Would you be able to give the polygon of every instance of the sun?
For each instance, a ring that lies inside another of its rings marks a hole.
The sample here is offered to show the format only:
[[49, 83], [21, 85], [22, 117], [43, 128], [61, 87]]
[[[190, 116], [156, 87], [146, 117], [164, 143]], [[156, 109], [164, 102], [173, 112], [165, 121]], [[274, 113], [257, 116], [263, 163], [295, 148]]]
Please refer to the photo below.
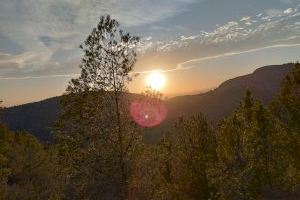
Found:
[[153, 71], [155, 72], [152, 72], [147, 76], [146, 81], [146, 86], [149, 87], [150, 87], [155, 90], [161, 90], [166, 84], [166, 77], [162, 72], [158, 71]]

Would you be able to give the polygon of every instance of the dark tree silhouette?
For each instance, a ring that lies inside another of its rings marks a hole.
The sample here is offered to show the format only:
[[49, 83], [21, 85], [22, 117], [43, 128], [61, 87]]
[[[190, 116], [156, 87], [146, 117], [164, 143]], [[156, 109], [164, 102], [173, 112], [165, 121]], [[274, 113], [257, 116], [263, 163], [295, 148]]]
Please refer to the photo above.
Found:
[[[119, 183], [112, 183], [112, 185], [118, 184], [121, 191], [108, 195], [117, 195], [126, 196], [129, 165], [133, 151], [137, 146], [132, 144], [139, 138], [137, 131], [133, 131], [135, 128], [128, 116], [128, 106], [124, 93], [127, 92], [127, 85], [135, 75], [131, 75], [136, 59], [135, 47], [140, 39], [127, 33], [120, 29], [118, 22], [108, 15], [101, 17], [98, 24], [80, 47], [84, 53], [80, 67], [81, 71], [80, 77], [70, 81], [64, 97], [62, 101], [63, 109], [63, 114], [59, 122], [58, 130], [72, 137], [64, 137], [64, 143], [75, 145], [77, 149], [81, 149], [87, 157], [83, 162], [87, 162], [86, 159], [92, 159], [95, 165], [90, 172], [98, 170], [101, 168], [110, 168], [111, 175], [107, 175], [106, 182], [112, 181], [119, 182], [115, 179], [120, 179]], [[85, 189], [84, 190], [93, 190], [96, 199], [99, 192], [94, 189]], [[91, 187], [97, 187], [100, 181], [96, 181]], [[108, 184], [102, 181], [101, 186], [104, 189]], [[118, 173], [120, 173], [120, 177], [114, 178]], [[83, 159], [84, 155], [80, 157], [75, 159]], [[100, 172], [99, 176], [104, 176]], [[106, 160], [104, 164], [102, 160]], [[89, 176], [94, 176], [90, 173]]]

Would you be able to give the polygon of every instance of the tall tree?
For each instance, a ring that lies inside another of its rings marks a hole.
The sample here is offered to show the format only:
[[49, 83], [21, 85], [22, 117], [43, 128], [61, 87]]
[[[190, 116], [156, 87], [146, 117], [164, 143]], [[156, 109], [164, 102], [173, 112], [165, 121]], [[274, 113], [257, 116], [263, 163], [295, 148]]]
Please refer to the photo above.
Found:
[[[75, 167], [69, 169], [69, 173], [74, 174], [74, 182], [79, 181], [71, 189], [70, 194], [77, 190], [80, 196], [73, 198], [99, 198], [99, 194], [104, 199], [121, 198], [125, 198], [127, 191], [128, 174], [130, 169], [130, 162], [137, 148], [136, 141], [140, 139], [135, 127], [128, 115], [128, 103], [124, 94], [127, 90], [127, 85], [133, 78], [132, 74], [130, 73], [133, 69], [136, 59], [135, 47], [139, 41], [138, 37], [132, 36], [120, 29], [119, 23], [108, 15], [101, 17], [98, 24], [80, 47], [84, 53], [80, 67], [82, 72], [79, 78], [72, 79], [67, 87], [66, 94], [62, 99], [63, 112], [61, 117], [57, 124], [57, 139], [60, 144], [65, 154], [69, 155], [71, 165]], [[96, 188], [102, 188], [104, 191], [100, 194]], [[86, 177], [86, 182], [77, 177]], [[110, 187], [109, 189], [105, 190], [106, 187]]]

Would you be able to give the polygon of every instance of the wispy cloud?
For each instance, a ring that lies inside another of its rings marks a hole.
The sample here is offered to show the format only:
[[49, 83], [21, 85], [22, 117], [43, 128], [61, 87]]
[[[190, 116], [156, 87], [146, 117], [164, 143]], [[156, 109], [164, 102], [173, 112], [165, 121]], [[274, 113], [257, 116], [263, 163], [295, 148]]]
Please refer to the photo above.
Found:
[[[165, 19], [184, 11], [186, 7], [197, 0], [170, 0], [162, 1], [156, 0], [152, 1], [144, 0], [107, 0], [99, 1], [89, 0], [85, 1], [79, 0], [29, 0], [25, 3], [14, 0], [2, 0], [0, 10], [0, 32], [8, 37], [13, 41], [24, 48], [23, 53], [15, 54], [0, 51], [0, 79], [8, 79], [52, 78], [78, 75], [70, 67], [77, 68], [81, 54], [77, 48], [78, 45], [96, 22], [99, 15], [109, 13], [127, 26], [137, 26]], [[138, 48], [140, 54], [138, 66], [149, 66], [153, 60], [162, 60], [167, 68], [161, 68], [166, 72], [187, 69], [194, 67], [195, 63], [217, 58], [242, 54], [273, 48], [281, 48], [298, 45], [300, 41], [300, 17], [299, 6], [282, 9], [270, 9], [252, 16], [247, 15], [224, 24], [211, 31], [201, 31], [197, 34], [189, 35], [182, 35], [175, 39], [159, 41], [149, 37], [143, 39]], [[142, 67], [135, 73], [148, 73], [153, 70], [146, 70]], [[155, 25], [151, 27], [163, 28], [165, 27]]]
[[[155, 56], [159, 54], [159, 59], [169, 59], [169, 69], [174, 68], [178, 65], [180, 69], [184, 68], [189, 68], [191, 63], [199, 62], [210, 59], [213, 59], [226, 56], [232, 56], [244, 53], [249, 53], [266, 49], [277, 48], [284, 48], [290, 46], [298, 46], [300, 43], [300, 17], [299, 6], [294, 8], [288, 8], [272, 14], [272, 15], [260, 13], [254, 16], [245, 16], [235, 21], [231, 21], [221, 26], [210, 32], [201, 31], [198, 35], [186, 36], [182, 36], [176, 39], [165, 41], [142, 41], [142, 44], [140, 48], [145, 57], [149, 54]], [[168, 58], [173, 57], [173, 59]], [[154, 58], [149, 60], [154, 60]]]
[[[233, 56], [249, 53], [257, 52], [268, 49], [284, 48], [291, 47], [295, 47], [300, 46], [300, 42], [299, 44], [281, 44], [263, 47], [258, 48], [254, 49], [250, 49], [245, 51], [235, 52], [231, 52], [218, 55], [205, 57], [194, 59], [181, 63], [178, 64], [177, 67], [170, 69], [165, 70], [161, 69], [150, 70], [140, 71], [133, 72], [133, 74], [146, 74], [158, 71], [165, 73], [182, 70], [188, 70], [197, 67], [197, 64], [199, 64], [199, 62], [216, 59], [224, 57], [228, 57]], [[80, 75], [81, 74], [60, 74], [58, 75], [49, 75], [35, 76], [15, 77], [1, 77], [0, 75], [0, 80], [13, 80], [32, 79], [39, 79], [50, 78], [71, 77], [76, 77]]]
[[55, 75], [47, 75], [35, 76], [31, 76], [15, 77], [1, 77], [0, 75], [0, 80], [19, 80], [34, 79], [39, 79], [52, 78], [67, 77], [75, 77], [81, 75], [79, 74], [59, 74]]
[[29, 71], [42, 70], [47, 66], [63, 68], [66, 62], [79, 62], [80, 52], [77, 50], [79, 45], [97, 22], [100, 16], [106, 14], [111, 14], [113, 18], [118, 19], [123, 26], [138, 26], [151, 23], [171, 17], [186, 10], [186, 6], [196, 2], [196, 0], [166, 0], [162, 1], [158, 0], [80, 0], [28, 0], [24, 1], [14, 0], [2, 0], [0, 8], [0, 45], [7, 48], [1, 48], [0, 63], [0, 75], [5, 76], [7, 71], [17, 70], [17, 74]]
[[202, 61], [210, 60], [224, 57], [228, 57], [237, 55], [249, 53], [256, 52], [268, 49], [282, 48], [291, 47], [295, 47], [300, 46], [300, 42], [299, 44], [282, 44], [267, 46], [253, 49], [245, 50], [246, 51], [230, 52], [213, 56], [206, 57], [193, 59], [179, 64], [178, 65], [175, 69], [176, 70], [181, 70], [190, 69], [196, 67], [196, 66], [192, 64], [197, 64]]
[[[282, 10], [275, 14], [270, 15], [266, 14], [259, 14], [255, 16], [247, 16], [243, 17], [238, 21], [231, 21], [223, 25], [218, 27], [214, 30], [210, 32], [201, 31], [199, 35], [185, 36], [181, 36], [180, 38], [168, 41], [146, 41], [142, 44], [145, 49], [150, 50], [165, 51], [169, 51], [183, 47], [195, 47], [194, 44], [198, 43], [197, 47], [213, 45], [218, 44], [218, 45], [222, 44], [226, 45], [228, 43], [235, 43], [233, 47], [241, 45], [247, 46], [248, 44], [245, 42], [251, 42], [256, 41], [255, 43], [259, 44], [263, 46], [267, 43], [272, 43], [274, 40], [288, 38], [292, 36], [298, 36], [300, 33], [300, 28], [299, 24], [300, 16], [299, 7], [295, 8], [289, 8], [285, 10]], [[147, 43], [151, 43], [153, 45], [148, 45]]]

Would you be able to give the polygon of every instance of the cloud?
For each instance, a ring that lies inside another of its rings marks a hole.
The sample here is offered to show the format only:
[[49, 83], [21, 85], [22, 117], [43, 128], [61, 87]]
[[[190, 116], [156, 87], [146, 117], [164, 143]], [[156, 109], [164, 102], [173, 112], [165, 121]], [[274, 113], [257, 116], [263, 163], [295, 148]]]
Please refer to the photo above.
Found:
[[6, 63], [0, 63], [0, 72], [3, 71], [1, 72], [6, 71], [10, 71], [18, 69], [19, 67], [18, 63], [12, 62], [8, 62]]
[[[0, 9], [0, 31], [3, 38], [8, 38], [18, 46], [23, 48], [21, 52], [8, 53], [4, 51], [0, 56], [0, 64], [3, 68], [0, 72], [1, 78], [42, 77], [58, 77], [77, 74], [75, 70], [79, 64], [81, 54], [77, 47], [91, 29], [95, 24], [99, 15], [109, 12], [127, 26], [139, 26], [162, 20], [185, 11], [186, 6], [196, 2], [192, 0], [169, 0], [163, 1], [155, 0], [151, 1], [143, 0], [104, 0], [100, 1], [92, 0], [29, 0], [25, 3], [14, 0], [4, 0]], [[224, 56], [232, 56], [268, 48], [280, 48], [286, 45], [299, 44], [300, 40], [300, 16], [299, 7], [289, 8], [283, 10], [271, 9], [253, 16], [245, 16], [218, 26], [213, 31], [200, 31], [196, 34], [190, 35], [181, 35], [180, 37], [162, 41], [154, 39], [150, 36], [143, 38], [138, 47], [139, 57], [137, 65], [140, 69], [139, 73], [147, 73], [143, 66], [152, 66], [152, 61], [161, 61], [160, 66], [165, 66], [167, 71], [177, 70], [176, 66], [187, 67], [191, 63], [207, 59], [212, 59]], [[150, 29], [162, 30], [167, 28], [159, 25], [149, 25]], [[15, 69], [14, 73], [6, 70]], [[10, 68], [5, 66], [15, 66]]]
[[38, 68], [42, 68], [42, 66], [39, 66], [44, 64], [48, 61], [52, 51], [45, 49], [43, 50], [38, 52], [34, 51], [28, 51], [20, 54], [14, 55], [8, 55], [4, 57], [2, 55], [2, 59], [0, 59], [0, 64], [4, 65], [8, 63], [13, 63], [11, 62], [18, 64], [18, 68], [21, 69], [23, 69], [27, 71], [31, 71], [36, 69]]
[[243, 17], [240, 21], [247, 21], [251, 19], [251, 16], [245, 16], [247, 17]]
[[[78, 48], [79, 44], [83, 41], [90, 31], [96, 24], [101, 15], [110, 14], [120, 22], [122, 26], [139, 26], [163, 20], [185, 11], [187, 6], [196, 2], [196, 0], [166, 0], [162, 1], [158, 0], [64, 0], [28, 0], [24, 1], [14, 0], [1, 0], [0, 13], [0, 52], [12, 54], [9, 56], [0, 55], [0, 64], [9, 66], [13, 63], [17, 64], [16, 74], [26, 71], [39, 71], [44, 70], [47, 72], [46, 66], [64, 67], [69, 62], [78, 62], [80, 55]], [[4, 71], [0, 69], [0, 75], [3, 75]]]
[[280, 0], [282, 3], [287, 4], [291, 4], [297, 1], [298, 0]]
[[110, 14], [121, 22], [122, 25], [131, 26], [135, 26], [142, 25], [162, 20], [175, 15], [181, 12], [185, 11], [186, 6], [195, 2], [195, 0], [166, 0], [162, 1], [158, 0], [101, 0], [103, 1], [95, 0], [26, 0], [26, 2], [15, 0], [2, 0], [0, 10], [1, 31], [8, 35], [12, 34], [16, 36], [19, 34], [29, 34], [29, 36], [33, 37], [37, 35], [45, 37], [51, 35], [53, 38], [75, 33], [81, 33], [83, 29], [88, 28], [88, 32], [94, 26], [100, 16], [106, 14]]
[[[271, 17], [269, 15], [261, 13], [253, 16], [246, 16], [235, 21], [231, 21], [217, 27], [213, 30], [209, 32], [201, 31], [198, 35], [184, 36], [166, 41], [145, 41], [141, 44], [140, 51], [141, 55], [137, 65], [141, 68], [162, 66], [166, 66], [167, 69], [174, 69], [178, 66], [189, 68], [189, 64], [209, 59], [213, 59], [226, 56], [232, 56], [244, 53], [250, 53], [254, 51], [259, 51], [264, 49], [279, 48], [284, 48], [288, 46], [298, 45], [300, 42], [300, 13], [297, 8], [292, 8], [293, 12], [289, 12], [285, 14], [281, 11]], [[155, 65], [151, 64], [155, 61]]]
[[[193, 59], [189, 60], [179, 63], [173, 68], [168, 69], [164, 70], [159, 70], [163, 72], [165, 72], [163, 73], [170, 72], [184, 70], [188, 70], [196, 67], [199, 66], [199, 63], [205, 61], [212, 60], [225, 57], [229, 57], [238, 55], [250, 53], [257, 52], [270, 49], [277, 49], [291, 47], [298, 47], [300, 46], [300, 39], [299, 42], [299, 43], [293, 44], [278, 44], [256, 48], [246, 50], [242, 51], [233, 51], [215, 55], [211, 56], [207, 56]], [[148, 70], [135, 72], [139, 74], [150, 73], [154, 71], [156, 71], [156, 69], [152, 70]], [[299, 39], [300, 38], [299, 36], [297, 39]], [[295, 39], [296, 38], [291, 38], [291, 39]]]
[[[238, 49], [248, 48], [254, 45], [267, 46], [272, 45], [274, 41], [281, 39], [289, 38], [295, 36], [299, 36], [300, 32], [300, 13], [297, 8], [289, 8], [284, 11], [276, 12], [277, 14], [272, 14], [272, 17], [266, 14], [259, 14], [255, 16], [247, 16], [243, 17], [238, 21], [231, 21], [221, 26], [218, 26], [215, 30], [208, 32], [200, 31], [199, 35], [186, 36], [182, 36], [179, 38], [167, 41], [155, 41], [151, 40], [151, 45], [147, 45], [148, 41], [144, 41], [142, 46], [146, 49], [150, 51], [154, 50], [163, 52], [175, 50], [182, 48], [201, 48], [214, 47], [219, 49], [229, 45], [233, 49], [237, 48]], [[285, 16], [281, 14], [285, 12]]]
[[[300, 46], [300, 42], [299, 44], [282, 44], [267, 46], [254, 49], [250, 49], [248, 50], [235, 52], [235, 51], [217, 55], [213, 56], [206, 57], [194, 59], [178, 64], [178, 66], [174, 69], [179, 70], [181, 70], [190, 69], [195, 67], [195, 64], [193, 67], [193, 64], [198, 63], [202, 61], [210, 60], [219, 58], [232, 56], [249, 53], [260, 51], [268, 49], [281, 48], [291, 47], [295, 47]], [[186, 65], [187, 67], [184, 66]]]
[[180, 37], [181, 41], [188, 40], [193, 40], [197, 38], [198, 36], [199, 35], [195, 35], [186, 37], [183, 35], [182, 37], [181, 35], [181, 39]]
[[0, 52], [3, 52], [11, 54], [20, 53], [24, 51], [24, 48], [12, 40], [8, 37], [6, 36], [2, 33], [1, 32], [1, 24], [0, 27]]
[[[169, 69], [165, 70], [161, 69], [159, 70], [155, 69], [151, 70], [137, 71], [131, 73], [133, 74], [146, 74], [151, 73], [155, 71], [160, 71], [164, 73], [183, 70], [188, 70], [197, 67], [197, 64], [199, 64], [199, 62], [216, 59], [224, 57], [228, 57], [233, 56], [249, 53], [257, 52], [268, 49], [284, 48], [289, 47], [296, 47], [300, 46], [300, 42], [299, 44], [281, 44], [263, 47], [258, 48], [254, 49], [250, 49], [245, 51], [235, 52], [230, 52], [213, 56], [198, 58], [190, 60], [180, 63], [174, 68]], [[50, 75], [30, 76], [26, 76], [14, 77], [12, 76], [8, 77], [4, 77], [0, 76], [0, 80], [15, 80], [36, 79], [54, 78], [69, 77], [76, 77], [80, 75], [79, 73], [73, 73], [69, 74], [54, 74]], [[1, 68], [1, 63], [0, 65], [0, 70]]]
[[281, 15], [283, 13], [282, 10], [276, 9], [269, 9], [265, 11], [266, 16], [268, 17], [272, 17]]
[[75, 77], [81, 75], [79, 74], [61, 74], [57, 75], [49, 75], [35, 76], [31, 76], [15, 77], [4, 77], [0, 76], [0, 80], [19, 80], [34, 79], [38, 79], [53, 78], [68, 77]]
[[285, 14], [289, 14], [295, 11], [294, 10], [293, 8], [289, 8], [285, 10], [284, 11], [283, 13]]

